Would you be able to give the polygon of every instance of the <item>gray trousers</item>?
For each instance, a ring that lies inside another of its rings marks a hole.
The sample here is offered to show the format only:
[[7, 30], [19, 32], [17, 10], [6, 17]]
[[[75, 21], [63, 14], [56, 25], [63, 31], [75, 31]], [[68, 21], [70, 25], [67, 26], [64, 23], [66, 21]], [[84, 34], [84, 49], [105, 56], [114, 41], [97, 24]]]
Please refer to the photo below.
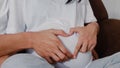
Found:
[[[45, 60], [30, 54], [17, 54], [15, 55], [14, 55], [7, 59], [1, 66], [1, 68], [54, 68], [54, 66], [49, 64], [49, 62], [48, 64], [46, 60]], [[120, 52], [115, 54], [111, 56], [110, 56], [100, 59], [93, 61], [88, 68], [120, 68]]]
[[120, 52], [117, 53], [112, 55], [104, 58], [93, 61], [91, 64], [88, 68], [120, 68]]

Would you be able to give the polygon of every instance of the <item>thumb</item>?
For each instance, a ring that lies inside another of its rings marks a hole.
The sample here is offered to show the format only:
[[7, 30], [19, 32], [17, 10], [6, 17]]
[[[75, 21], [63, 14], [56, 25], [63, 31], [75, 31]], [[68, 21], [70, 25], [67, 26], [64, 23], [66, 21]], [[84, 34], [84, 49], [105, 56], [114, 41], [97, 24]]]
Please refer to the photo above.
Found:
[[70, 35], [74, 34], [72, 33], [77, 33], [78, 31], [78, 29], [76, 28], [71, 28], [69, 34]]
[[75, 48], [74, 54], [74, 58], [76, 58], [81, 48], [82, 44], [82, 42], [80, 41], [78, 41], [77, 46]]
[[63, 37], [68, 37], [69, 35], [62, 30], [53, 30], [53, 33], [56, 35], [65, 36]]

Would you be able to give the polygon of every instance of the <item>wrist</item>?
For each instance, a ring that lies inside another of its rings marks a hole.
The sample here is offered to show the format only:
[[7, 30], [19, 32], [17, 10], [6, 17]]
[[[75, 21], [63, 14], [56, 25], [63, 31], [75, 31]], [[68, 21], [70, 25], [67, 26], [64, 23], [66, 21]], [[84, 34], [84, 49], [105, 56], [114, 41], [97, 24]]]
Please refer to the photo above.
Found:
[[23, 44], [24, 42], [23, 48], [25, 45], [25, 49], [31, 49], [32, 47], [31, 36], [31, 32], [23, 32], [22, 34], [21, 32], [22, 39], [24, 40]]
[[92, 28], [95, 33], [96, 31], [97, 35], [99, 31], [99, 27], [98, 23], [94, 22], [92, 22], [86, 26], [89, 28]]

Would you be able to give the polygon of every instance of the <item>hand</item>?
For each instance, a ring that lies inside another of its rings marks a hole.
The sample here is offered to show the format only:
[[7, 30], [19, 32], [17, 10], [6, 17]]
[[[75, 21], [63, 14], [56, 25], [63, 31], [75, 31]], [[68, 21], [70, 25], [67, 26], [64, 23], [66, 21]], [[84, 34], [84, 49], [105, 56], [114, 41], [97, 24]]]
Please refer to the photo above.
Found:
[[38, 32], [34, 33], [36, 32], [31, 33], [30, 37], [31, 36], [30, 40], [31, 38], [32, 45], [31, 44], [32, 47], [37, 53], [39, 55], [46, 59], [49, 63], [52, 63], [65, 61], [71, 58], [72, 58], [72, 54], [67, 50], [58, 38], [57, 36], [60, 35], [65, 37], [69, 36], [63, 31], [61, 30], [49, 29], [51, 30], [46, 30]]
[[92, 51], [96, 45], [97, 39], [98, 28], [98, 24], [96, 23], [91, 23], [86, 26], [84, 27], [79, 27], [71, 28], [70, 31], [70, 35], [72, 35], [74, 33], [78, 33], [79, 36], [77, 45], [74, 52], [74, 57], [75, 59], [79, 51], [82, 52]]

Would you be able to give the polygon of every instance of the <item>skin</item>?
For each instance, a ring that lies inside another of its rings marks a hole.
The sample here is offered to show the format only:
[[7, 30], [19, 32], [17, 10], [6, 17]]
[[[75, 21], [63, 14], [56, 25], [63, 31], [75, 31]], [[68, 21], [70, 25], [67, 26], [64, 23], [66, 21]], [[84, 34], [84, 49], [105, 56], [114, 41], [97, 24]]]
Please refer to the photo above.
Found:
[[[70, 33], [71, 34], [67, 34], [63, 31], [61, 30], [49, 29], [51, 30], [46, 30], [38, 32], [26, 32], [15, 34], [0, 35], [0, 63], [4, 62], [4, 60], [13, 54], [21, 50], [26, 49], [32, 48], [33, 49], [40, 55], [44, 58], [50, 63], [62, 62], [67, 60], [73, 58], [74, 55], [74, 59], [76, 57], [79, 51], [84, 52], [86, 52], [90, 50], [90, 51], [93, 50], [96, 44], [97, 35], [99, 28], [98, 24], [94, 22], [92, 23], [91, 23], [84, 27], [79, 27], [71, 28]], [[59, 35], [66, 37], [67, 37], [73, 34], [75, 32], [81, 35], [82, 36], [79, 36], [78, 44], [76, 46], [75, 51], [73, 56], [66, 48], [65, 48], [61, 42], [57, 37]]]
[[[59, 39], [58, 40], [57, 35], [65, 36], [66, 37], [68, 36], [64, 31], [60, 30], [56, 30], [50, 29], [52, 30], [48, 30], [37, 32], [26, 32], [17, 34], [1, 35], [0, 36], [0, 57], [6, 56], [6, 55], [15, 53], [21, 50], [26, 49], [32, 48], [33, 49], [40, 55], [46, 59], [49, 63], [52, 63], [59, 62], [67, 60], [72, 57], [72, 53], [71, 55], [64, 46], [63, 48], [63, 45]], [[52, 59], [52, 60], [50, 59], [51, 57]]]
[[[57, 36], [59, 35], [62, 36], [67, 37], [70, 35], [67, 35], [64, 31], [60, 30], [56, 30], [52, 29], [53, 30], [46, 30], [39, 33], [39, 35], [34, 33], [31, 35], [31, 41], [30, 41], [33, 46], [32, 48], [34, 48], [34, 49], [38, 54], [44, 58], [50, 63], [54, 63], [54, 61], [57, 62], [59, 62], [67, 60], [71, 58], [72, 58], [72, 54], [67, 50], [58, 38]], [[39, 37], [43, 39], [36, 38]], [[36, 46], [36, 44], [38, 45], [40, 46]], [[53, 60], [51, 60], [52, 57]]]
[[78, 33], [79, 36], [77, 45], [76, 46], [74, 53], [74, 58], [76, 58], [79, 51], [80, 52], [86, 53], [85, 52], [91, 51], [95, 48], [97, 41], [97, 34], [99, 30], [99, 25], [95, 22], [91, 22], [91, 23], [84, 27], [78, 27], [80, 26], [73, 28], [71, 28], [70, 31], [70, 35], [72, 35], [74, 33]]

